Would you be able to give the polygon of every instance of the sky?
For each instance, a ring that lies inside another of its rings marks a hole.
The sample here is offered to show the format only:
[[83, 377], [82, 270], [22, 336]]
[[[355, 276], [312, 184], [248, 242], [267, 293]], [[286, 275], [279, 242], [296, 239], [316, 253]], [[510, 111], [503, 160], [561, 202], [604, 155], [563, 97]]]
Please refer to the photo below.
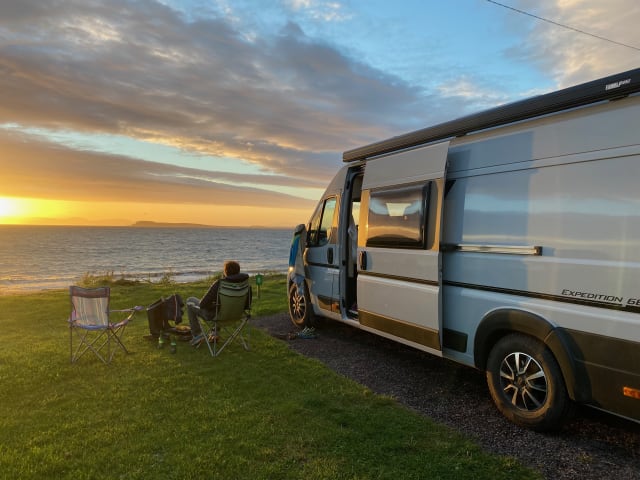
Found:
[[438, 0], [0, 0], [0, 224], [127, 225], [143, 221], [235, 226], [291, 227], [306, 222], [328, 182], [341, 166], [343, 151], [500, 105], [640, 67], [640, 3], [635, 0]]

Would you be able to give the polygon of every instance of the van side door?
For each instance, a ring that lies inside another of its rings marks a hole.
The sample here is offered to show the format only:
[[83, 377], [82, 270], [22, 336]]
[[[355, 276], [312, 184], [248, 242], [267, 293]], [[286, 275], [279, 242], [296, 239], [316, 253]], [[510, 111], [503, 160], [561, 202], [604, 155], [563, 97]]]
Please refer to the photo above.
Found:
[[308, 226], [307, 245], [305, 253], [305, 263], [309, 271], [308, 276], [309, 286], [312, 303], [320, 309], [315, 312], [325, 315], [329, 312], [338, 311], [339, 302], [337, 289], [339, 270], [339, 258], [337, 245], [338, 196], [334, 195], [326, 198], [320, 203]]
[[360, 324], [392, 336], [397, 340], [441, 355], [441, 264], [440, 243], [441, 218], [446, 163], [449, 141], [398, 153], [367, 161], [365, 165], [360, 216], [361, 233], [358, 240], [358, 278], [357, 283], [358, 317]]

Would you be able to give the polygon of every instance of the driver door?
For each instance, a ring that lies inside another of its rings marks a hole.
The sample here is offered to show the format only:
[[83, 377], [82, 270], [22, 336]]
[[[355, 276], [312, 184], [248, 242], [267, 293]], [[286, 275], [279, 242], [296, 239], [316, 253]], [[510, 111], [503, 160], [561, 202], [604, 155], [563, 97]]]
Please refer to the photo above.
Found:
[[309, 287], [312, 301], [322, 312], [316, 312], [325, 315], [329, 312], [339, 312], [338, 286], [339, 282], [339, 256], [337, 250], [337, 240], [338, 196], [330, 196], [320, 203], [310, 222], [308, 230], [308, 241], [305, 253], [305, 264], [309, 270]]

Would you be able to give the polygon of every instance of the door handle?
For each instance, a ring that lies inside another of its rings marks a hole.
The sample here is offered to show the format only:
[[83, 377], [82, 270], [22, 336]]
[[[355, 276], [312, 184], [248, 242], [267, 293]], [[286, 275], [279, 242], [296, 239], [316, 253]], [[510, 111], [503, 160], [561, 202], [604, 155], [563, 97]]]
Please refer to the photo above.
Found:
[[359, 252], [359, 259], [360, 269], [364, 271], [367, 270], [367, 256], [366, 251], [363, 250]]
[[328, 264], [333, 264], [334, 256], [333, 250], [332, 248], [328, 248], [327, 251], [327, 260]]

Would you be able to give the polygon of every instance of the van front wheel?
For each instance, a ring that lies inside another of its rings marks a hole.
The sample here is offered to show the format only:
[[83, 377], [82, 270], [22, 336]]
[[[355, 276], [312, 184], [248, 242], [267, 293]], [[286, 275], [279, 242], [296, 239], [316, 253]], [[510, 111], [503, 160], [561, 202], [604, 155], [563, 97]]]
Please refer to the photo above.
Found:
[[561, 371], [553, 355], [546, 346], [534, 338], [520, 334], [510, 334], [499, 340], [490, 352], [487, 363], [487, 383], [494, 402], [503, 415], [518, 425], [538, 431], [558, 430], [571, 411], [572, 403], [568, 396]]
[[300, 290], [294, 282], [289, 289], [289, 308], [290, 318], [294, 325], [302, 328], [310, 326], [313, 322], [313, 313], [309, 295], [306, 286], [304, 286]]

